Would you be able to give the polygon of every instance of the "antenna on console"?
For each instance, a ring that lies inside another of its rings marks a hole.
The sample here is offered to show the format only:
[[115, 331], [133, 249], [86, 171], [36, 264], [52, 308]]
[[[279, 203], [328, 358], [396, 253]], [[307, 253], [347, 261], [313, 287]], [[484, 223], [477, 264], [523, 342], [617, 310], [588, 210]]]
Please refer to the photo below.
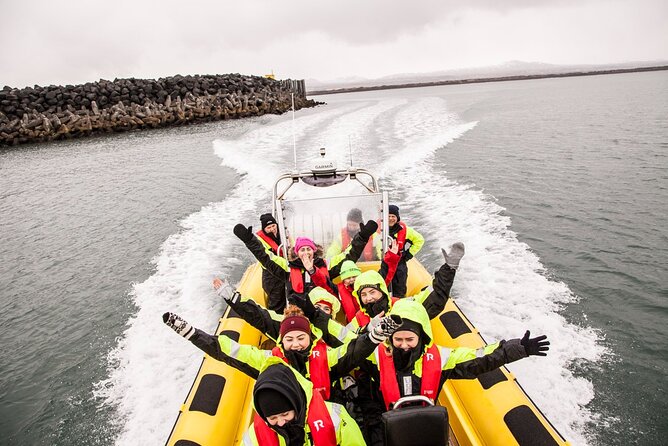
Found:
[[353, 166], [352, 153], [352, 147], [351, 142], [350, 135], [348, 135], [349, 148], [350, 166], [351, 167]]
[[294, 93], [291, 93], [292, 111], [292, 122], [293, 150], [294, 166], [294, 170], [297, 171], [297, 162], [296, 147], [295, 124], [295, 110]]

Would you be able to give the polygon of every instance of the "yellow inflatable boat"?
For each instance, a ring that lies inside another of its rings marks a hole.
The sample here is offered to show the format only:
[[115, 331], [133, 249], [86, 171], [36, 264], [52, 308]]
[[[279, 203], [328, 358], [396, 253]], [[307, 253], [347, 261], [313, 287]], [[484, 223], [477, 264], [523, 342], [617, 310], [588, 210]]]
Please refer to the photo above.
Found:
[[[448, 380], [439, 395], [438, 403], [448, 409], [450, 427], [450, 445], [459, 446], [534, 446], [569, 445], [535, 405], [510, 372], [504, 367], [471, 380]], [[381, 228], [387, 228], [387, 194], [379, 191], [375, 178], [367, 172], [359, 169], [338, 170], [327, 163], [322, 163], [315, 169], [308, 172], [287, 174], [277, 180], [274, 190], [274, 214], [279, 222], [283, 240], [290, 240], [290, 234], [307, 234], [323, 245], [333, 238], [345, 222], [346, 210], [353, 206], [361, 210], [368, 216], [383, 222]], [[252, 422], [252, 389], [255, 381], [230, 366], [205, 356], [191, 389], [183, 405], [166, 444], [170, 446], [229, 446], [241, 444], [242, 435]], [[486, 344], [477, 330], [467, 319], [451, 298], [442, 313], [431, 321], [436, 343], [448, 347], [467, 347], [478, 348]], [[231, 309], [227, 308], [220, 320], [217, 330], [244, 344], [261, 346], [266, 339], [262, 334], [238, 317]], [[347, 180], [360, 183], [365, 190], [363, 194], [351, 193], [349, 189], [325, 196], [321, 193], [316, 199], [309, 195], [290, 198], [286, 194], [293, 184], [303, 183], [309, 186], [335, 186]], [[247, 269], [237, 288], [245, 296], [252, 296], [263, 306], [265, 297], [261, 284], [262, 269], [258, 263]], [[414, 294], [431, 283], [432, 277], [416, 259], [409, 260], [408, 295]], [[358, 263], [362, 270], [379, 269], [379, 261]], [[286, 180], [291, 183], [285, 190], [279, 191], [279, 185]], [[387, 248], [386, 233], [378, 243]], [[365, 183], [359, 178], [366, 174], [372, 179]]]

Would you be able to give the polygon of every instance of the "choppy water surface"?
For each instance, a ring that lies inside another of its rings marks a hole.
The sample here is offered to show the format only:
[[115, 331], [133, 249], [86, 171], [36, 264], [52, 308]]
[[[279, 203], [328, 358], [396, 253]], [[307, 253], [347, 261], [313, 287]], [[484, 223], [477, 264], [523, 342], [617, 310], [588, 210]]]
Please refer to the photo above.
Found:
[[[294, 126], [301, 159], [306, 163], [322, 145], [345, 164], [351, 143], [355, 163], [378, 173], [406, 221], [425, 235], [428, 243], [418, 257], [433, 271], [441, 261], [439, 248], [461, 239], [467, 248], [452, 294], [488, 340], [521, 336], [525, 329], [547, 334], [553, 342], [549, 357], [524, 360], [510, 366], [533, 399], [572, 444], [660, 444], [668, 432], [661, 417], [666, 411], [666, 285], [668, 262], [667, 218], [668, 78], [664, 72], [385, 91], [326, 96], [327, 106], [298, 112]], [[236, 222], [256, 223], [257, 215], [269, 209], [269, 193], [275, 177], [292, 166], [292, 123], [289, 116], [272, 117], [29, 147], [0, 153], [0, 251], [3, 261], [0, 324], [5, 330], [1, 349], [0, 434], [12, 444], [163, 444], [195, 375], [202, 354], [163, 326], [159, 315], [168, 310], [178, 312], [195, 325], [213, 331], [222, 307], [209, 285], [214, 274], [238, 280], [251, 258], [230, 232]]]

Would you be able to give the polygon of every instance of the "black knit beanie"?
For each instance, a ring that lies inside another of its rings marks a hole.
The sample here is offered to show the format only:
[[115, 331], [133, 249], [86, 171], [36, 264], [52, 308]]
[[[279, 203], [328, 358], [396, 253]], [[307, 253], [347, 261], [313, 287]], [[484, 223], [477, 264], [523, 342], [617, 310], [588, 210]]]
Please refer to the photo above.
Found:
[[363, 222], [363, 218], [361, 210], [357, 208], [353, 208], [348, 212], [347, 217], [347, 221], [349, 221], [359, 223]]
[[260, 389], [255, 396], [255, 404], [261, 412], [266, 417], [283, 413], [295, 409], [285, 395], [277, 390], [269, 388], [267, 389]]
[[394, 205], [389, 205], [388, 210], [389, 210], [389, 214], [395, 215], [397, 217], [397, 221], [400, 221], [400, 215], [398, 206]]
[[260, 220], [262, 229], [264, 230], [268, 225], [273, 224], [277, 224], [277, 223], [272, 214], [268, 213], [267, 213], [260, 215]]

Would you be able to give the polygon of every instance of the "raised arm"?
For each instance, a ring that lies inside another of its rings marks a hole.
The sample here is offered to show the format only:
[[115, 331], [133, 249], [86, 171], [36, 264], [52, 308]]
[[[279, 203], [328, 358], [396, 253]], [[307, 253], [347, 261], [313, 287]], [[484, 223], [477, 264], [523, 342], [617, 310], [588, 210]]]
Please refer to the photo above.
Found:
[[532, 355], [546, 356], [550, 344], [545, 335], [534, 338], [529, 338], [531, 332], [527, 331], [522, 339], [513, 339], [492, 344], [480, 349], [460, 348], [452, 350], [444, 359], [443, 352], [449, 350], [442, 348], [442, 360], [444, 364], [441, 380], [452, 379], [471, 379], [496, 369], [504, 365]]
[[260, 368], [267, 356], [272, 354], [270, 351], [264, 351], [252, 346], [239, 344], [225, 335], [214, 336], [192, 326], [177, 315], [172, 313], [165, 313], [163, 316], [163, 322], [177, 333], [187, 339], [197, 347], [208, 355], [217, 360], [225, 363], [239, 370], [255, 380], [259, 374]]
[[369, 220], [366, 224], [360, 223], [360, 231], [353, 238], [348, 248], [342, 253], [333, 257], [330, 261], [329, 270], [330, 279], [333, 280], [340, 275], [340, 270], [342, 263], [346, 260], [352, 260], [353, 262], [357, 262], [362, 254], [367, 243], [370, 237], [376, 232], [378, 225], [375, 221]]
[[227, 281], [216, 278], [213, 282], [213, 286], [219, 296], [223, 298], [228, 305], [243, 319], [271, 339], [277, 341], [279, 334], [280, 326], [283, 316], [260, 305], [252, 299], [243, 296], [232, 288]]
[[431, 320], [439, 315], [443, 310], [449, 298], [449, 294], [453, 284], [455, 276], [459, 263], [465, 252], [464, 243], [458, 242], [450, 246], [450, 252], [448, 253], [443, 249], [442, 252], [444, 256], [445, 262], [435, 274], [432, 284], [432, 288], [429, 288], [422, 291], [415, 297], [418, 301], [422, 302]]
[[389, 249], [386, 253], [382, 261], [380, 266], [379, 273], [384, 279], [387, 286], [391, 284], [399, 262], [401, 257], [398, 253], [398, 243], [396, 239], [392, 239], [392, 243]]
[[326, 270], [326, 265], [324, 260], [320, 258], [315, 260], [315, 265], [308, 260], [303, 260], [304, 267], [309, 274], [314, 285], [322, 288], [334, 296], [338, 296], [338, 289], [333, 283]]
[[271, 252], [266, 250], [260, 241], [255, 235], [252, 230], [252, 226], [246, 227], [240, 223], [234, 226], [234, 233], [245, 245], [264, 268], [268, 270], [271, 274], [280, 279], [287, 280], [287, 276], [289, 269], [286, 261], [283, 257], [275, 255]]
[[424, 289], [414, 297], [417, 301], [422, 302], [428, 314], [430, 319], [437, 317], [443, 310], [449, 298], [449, 293], [452, 287], [456, 271], [448, 266], [447, 264], [443, 264], [439, 270], [435, 273], [432, 286]]

